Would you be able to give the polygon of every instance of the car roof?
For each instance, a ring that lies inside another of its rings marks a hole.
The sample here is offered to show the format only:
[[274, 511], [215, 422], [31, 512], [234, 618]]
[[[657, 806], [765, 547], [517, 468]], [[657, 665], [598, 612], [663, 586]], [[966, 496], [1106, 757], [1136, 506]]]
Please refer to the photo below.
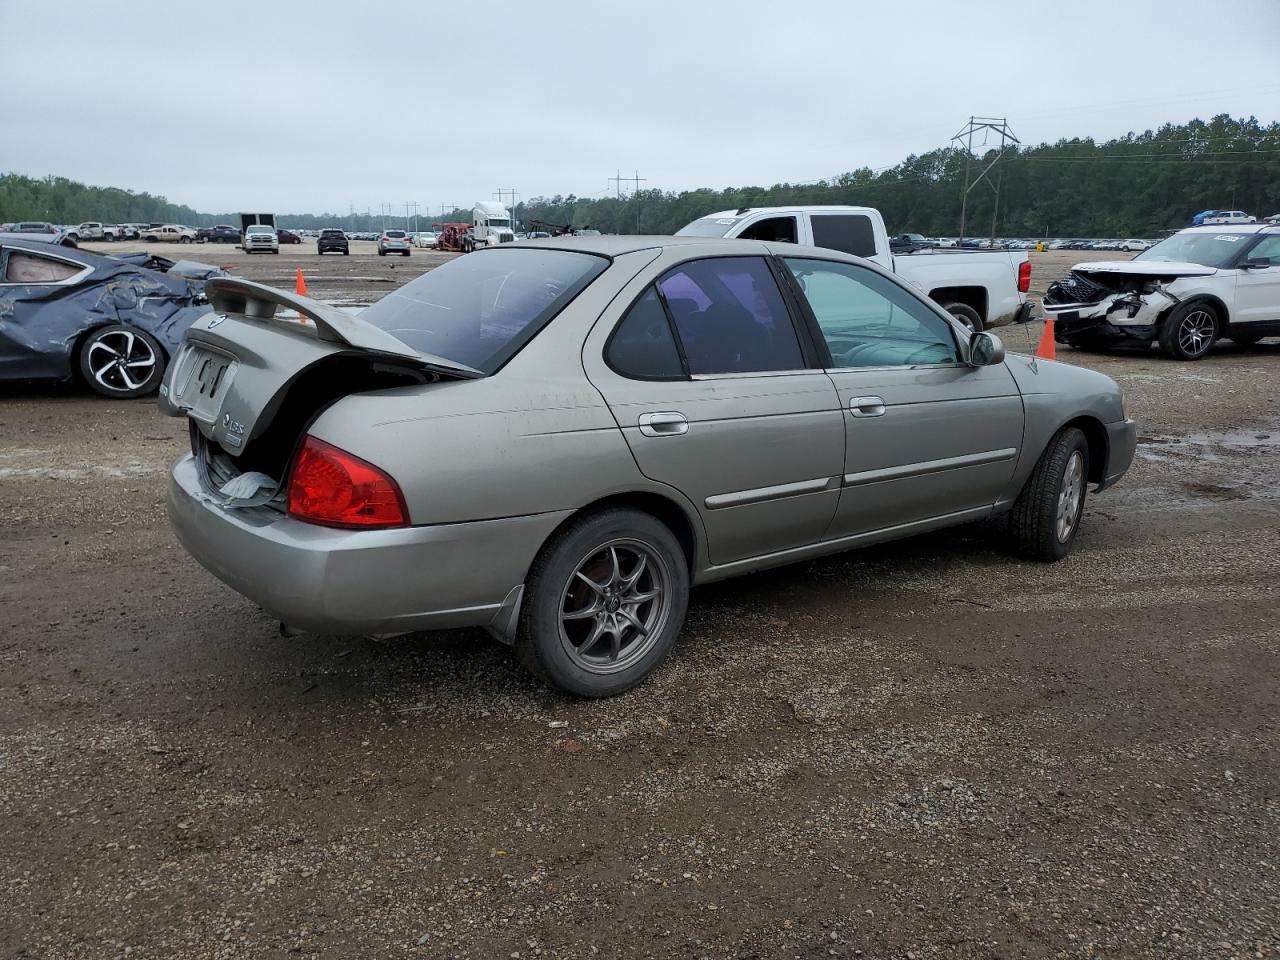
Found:
[[88, 251], [84, 251], [58, 243], [26, 240], [14, 234], [0, 234], [0, 245], [6, 248], [27, 250], [31, 252], [49, 254], [89, 265], [97, 264], [101, 257]]
[[764, 206], [740, 208], [705, 214], [695, 219], [699, 220], [713, 218], [739, 218], [750, 214], [767, 213], [779, 213], [818, 212], [871, 213], [875, 212], [874, 208], [860, 206], [834, 205], [794, 204], [785, 206]]
[[1185, 233], [1213, 233], [1217, 234], [1230, 233], [1251, 234], [1272, 231], [1276, 229], [1275, 225], [1263, 223], [1250, 223], [1246, 224], [1226, 224], [1206, 225], [1186, 228], [1178, 232]]
[[559, 237], [522, 241], [517, 244], [505, 244], [491, 249], [554, 249], [615, 257], [642, 250], [665, 250], [681, 248], [694, 256], [762, 256], [769, 255], [814, 257], [863, 264], [871, 262], [832, 249], [781, 242], [768, 242], [748, 239], [660, 235], [607, 235], [579, 237]]

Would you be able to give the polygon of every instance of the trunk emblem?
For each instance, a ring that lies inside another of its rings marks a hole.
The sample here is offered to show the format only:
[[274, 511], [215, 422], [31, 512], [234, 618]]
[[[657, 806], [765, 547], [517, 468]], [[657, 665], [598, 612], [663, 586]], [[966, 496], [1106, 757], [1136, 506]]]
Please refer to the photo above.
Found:
[[233, 419], [229, 413], [224, 413], [223, 422], [224, 428], [230, 432], [237, 435], [243, 435], [244, 431], [243, 425]]

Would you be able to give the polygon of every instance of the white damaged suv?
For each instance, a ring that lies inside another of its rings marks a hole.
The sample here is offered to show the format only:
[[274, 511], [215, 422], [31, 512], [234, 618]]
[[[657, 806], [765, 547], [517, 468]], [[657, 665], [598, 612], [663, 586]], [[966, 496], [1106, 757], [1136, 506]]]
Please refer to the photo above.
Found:
[[1280, 225], [1233, 224], [1196, 227], [1179, 231], [1129, 261], [1106, 261], [1077, 264], [1066, 278], [1049, 286], [1044, 301], [1045, 314], [1055, 321], [1055, 340], [1072, 346], [1093, 349], [1124, 342], [1157, 342], [1165, 355], [1179, 360], [1196, 360], [1205, 356], [1220, 337], [1251, 345], [1268, 336], [1280, 336]]

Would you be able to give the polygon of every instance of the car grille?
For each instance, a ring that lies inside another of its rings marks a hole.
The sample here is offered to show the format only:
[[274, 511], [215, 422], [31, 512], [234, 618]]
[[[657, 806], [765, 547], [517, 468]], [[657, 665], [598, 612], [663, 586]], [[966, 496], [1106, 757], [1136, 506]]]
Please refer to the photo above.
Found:
[[507, 235], [500, 235], [500, 243], [510, 242], [515, 238]]
[[1093, 303], [1101, 300], [1112, 292], [1110, 289], [1092, 280], [1080, 273], [1073, 271], [1065, 278], [1050, 285], [1046, 292], [1044, 303], [1050, 305], [1080, 303]]

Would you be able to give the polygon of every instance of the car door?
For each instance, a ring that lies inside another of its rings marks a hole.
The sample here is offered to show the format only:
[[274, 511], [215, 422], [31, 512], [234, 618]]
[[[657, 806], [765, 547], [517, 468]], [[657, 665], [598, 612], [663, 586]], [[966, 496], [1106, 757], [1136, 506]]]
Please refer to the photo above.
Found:
[[0, 247], [0, 380], [62, 378], [69, 375], [70, 340], [93, 323], [89, 315], [82, 321], [70, 310], [42, 315], [49, 302], [57, 299], [93, 271], [85, 265], [53, 254], [38, 253], [19, 247]]
[[797, 329], [772, 267], [764, 255], [692, 258], [676, 249], [659, 258], [631, 282], [596, 326], [583, 354], [587, 374], [606, 399], [643, 475], [680, 491], [696, 509], [704, 525], [712, 563], [722, 564], [818, 542], [835, 514], [844, 459], [844, 427], [834, 386], [816, 361], [813, 346]]
[[829, 374], [837, 390], [846, 428], [845, 460], [839, 504], [826, 538], [835, 539], [947, 517], [983, 514], [1008, 489], [1022, 444], [1023, 414], [1021, 396], [1006, 366], [969, 367], [956, 326], [894, 278], [865, 266], [844, 262], [788, 257], [783, 261], [830, 355]]
[[1280, 234], [1266, 235], [1246, 254], [1245, 259], [1255, 261], [1264, 260], [1269, 262], [1270, 266], [1237, 270], [1235, 308], [1231, 317], [1231, 325], [1261, 322], [1280, 322]]

